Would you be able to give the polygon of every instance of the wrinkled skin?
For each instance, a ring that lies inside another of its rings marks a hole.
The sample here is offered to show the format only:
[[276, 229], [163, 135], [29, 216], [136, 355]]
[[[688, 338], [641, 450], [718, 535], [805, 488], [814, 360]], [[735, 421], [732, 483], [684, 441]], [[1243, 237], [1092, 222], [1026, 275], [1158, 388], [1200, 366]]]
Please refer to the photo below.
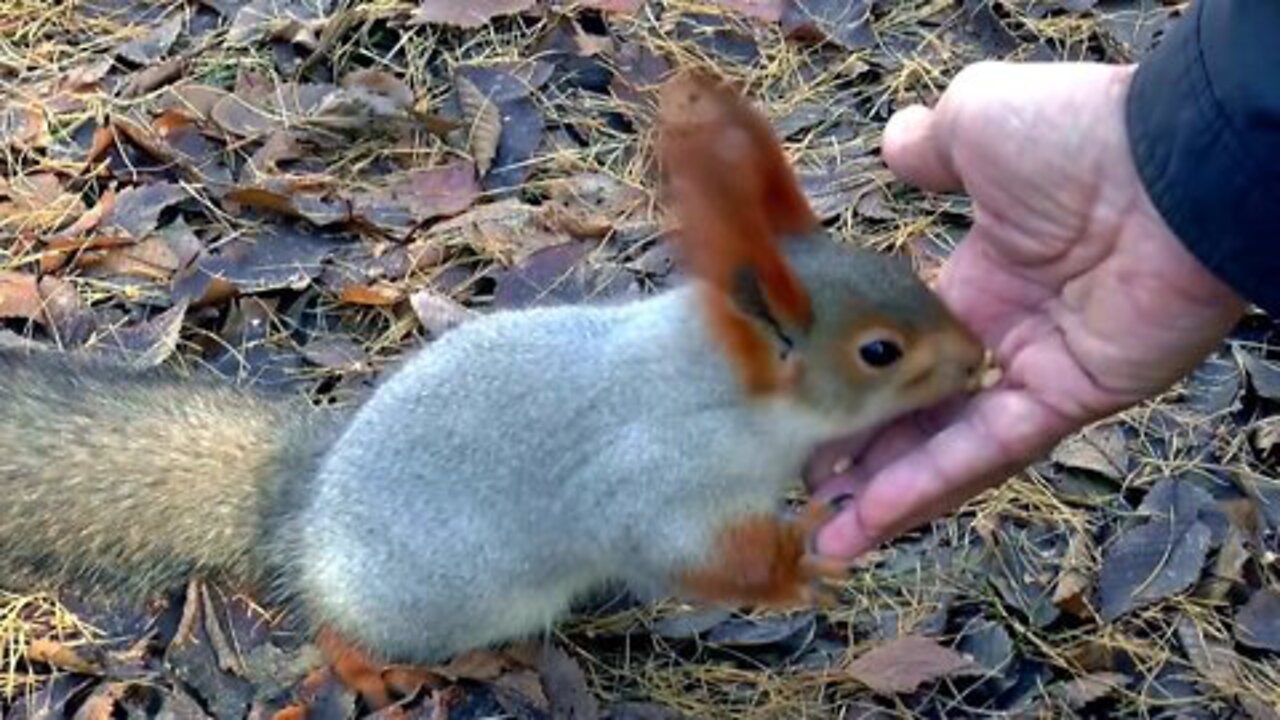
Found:
[[853, 495], [843, 511], [818, 534], [819, 552], [850, 559], [907, 529], [951, 511], [970, 497], [1000, 481], [1082, 426], [1164, 391], [1212, 351], [1241, 316], [1245, 303], [1189, 254], [1155, 211], [1135, 170], [1124, 126], [1124, 101], [1134, 68], [1085, 64], [1024, 64], [982, 63], [960, 73], [934, 108], [908, 107], [894, 116], [886, 129], [882, 150], [889, 167], [904, 179], [928, 191], [965, 191], [974, 202], [975, 224], [944, 266], [938, 289], [944, 300], [995, 354], [1004, 374], [1002, 383], [953, 406], [907, 419], [881, 433], [842, 476], [823, 471], [842, 449], [838, 445], [820, 450], [809, 482], [820, 496]]

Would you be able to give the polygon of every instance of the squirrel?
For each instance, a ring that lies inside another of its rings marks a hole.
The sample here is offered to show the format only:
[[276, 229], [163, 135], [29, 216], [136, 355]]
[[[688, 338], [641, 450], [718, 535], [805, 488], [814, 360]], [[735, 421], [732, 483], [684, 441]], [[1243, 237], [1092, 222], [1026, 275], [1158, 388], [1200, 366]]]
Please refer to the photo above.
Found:
[[342, 676], [375, 707], [388, 699], [367, 677], [380, 662], [425, 666], [464, 652], [543, 634], [582, 594], [618, 581], [643, 598], [674, 595], [697, 602], [780, 607], [822, 601], [825, 582], [847, 577], [847, 564], [814, 554], [810, 537], [838, 503], [812, 500], [795, 516], [779, 512], [788, 488], [819, 443], [860, 433], [975, 388], [984, 356], [981, 344], [943, 305], [904, 259], [848, 246], [823, 231], [767, 121], [727, 82], [690, 70], [667, 81], [659, 90], [658, 159], [689, 282], [651, 296], [614, 305], [560, 306], [493, 312], [458, 326], [415, 353], [351, 413], [313, 409], [309, 403], [162, 371], [126, 372], [117, 367], [45, 354], [0, 353], [0, 578], [99, 586], [139, 596], [168, 586], [193, 573], [216, 573], [265, 590], [306, 620]]

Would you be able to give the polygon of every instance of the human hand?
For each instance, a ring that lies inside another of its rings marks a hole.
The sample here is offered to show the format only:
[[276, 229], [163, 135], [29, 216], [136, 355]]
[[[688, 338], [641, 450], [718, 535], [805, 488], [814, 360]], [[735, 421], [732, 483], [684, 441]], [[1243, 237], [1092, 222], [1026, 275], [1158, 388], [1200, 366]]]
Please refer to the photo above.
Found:
[[819, 497], [852, 496], [840, 514], [818, 534], [818, 551], [836, 557], [855, 557], [897, 533], [944, 514], [1037, 457], [1074, 430], [1167, 389], [1212, 351], [1242, 314], [1245, 303], [1188, 253], [1152, 206], [1132, 161], [1125, 126], [1125, 99], [1134, 68], [1087, 64], [1027, 64], [981, 63], [960, 72], [934, 109], [913, 106], [894, 115], [885, 131], [882, 154], [891, 169], [906, 180], [931, 191], [965, 190], [974, 204], [974, 225], [943, 267], [937, 289], [945, 302], [992, 349], [1004, 375], [999, 384], [947, 408], [914, 415], [886, 429], [858, 454], [850, 470], [832, 478], [832, 461], [848, 449], [837, 444], [819, 451], [807, 480]]

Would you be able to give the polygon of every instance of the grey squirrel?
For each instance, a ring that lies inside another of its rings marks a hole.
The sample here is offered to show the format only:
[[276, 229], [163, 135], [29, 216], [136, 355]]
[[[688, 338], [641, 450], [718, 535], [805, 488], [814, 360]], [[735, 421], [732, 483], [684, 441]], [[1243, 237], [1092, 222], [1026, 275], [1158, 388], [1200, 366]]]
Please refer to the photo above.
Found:
[[457, 653], [543, 633], [585, 592], [617, 580], [643, 596], [674, 594], [694, 601], [781, 606], [821, 601], [822, 580], [843, 577], [845, 565], [811, 554], [808, 537], [833, 509], [816, 501], [794, 519], [777, 513], [784, 491], [820, 442], [861, 432], [974, 387], [984, 351], [903, 260], [844, 246], [822, 233], [769, 126], [731, 87], [700, 73], [682, 73], [660, 91], [659, 156], [666, 199], [680, 225], [680, 251], [694, 281], [656, 296], [615, 306], [570, 306], [496, 312], [456, 327], [414, 355], [348, 417], [222, 385], [53, 358], [0, 353], [0, 580], [19, 577], [51, 583], [88, 583], [136, 594], [151, 592], [195, 572], [217, 573], [273, 593], [320, 634], [337, 668], [374, 705], [386, 699], [359, 676], [361, 663], [431, 664]]

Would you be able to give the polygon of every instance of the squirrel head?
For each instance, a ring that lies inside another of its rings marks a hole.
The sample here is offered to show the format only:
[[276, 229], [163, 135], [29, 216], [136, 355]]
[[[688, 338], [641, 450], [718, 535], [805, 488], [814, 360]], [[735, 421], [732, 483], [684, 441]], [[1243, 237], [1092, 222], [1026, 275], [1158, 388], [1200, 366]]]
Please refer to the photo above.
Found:
[[665, 83], [660, 94], [658, 147], [664, 199], [678, 223], [679, 251], [686, 266], [699, 281], [708, 324], [736, 369], [749, 395], [761, 396], [784, 394], [846, 425], [865, 425], [933, 404], [977, 386], [984, 354], [980, 341], [953, 316], [904, 259], [849, 247], [824, 232], [803, 194], [783, 150], [764, 118], [727, 84], [702, 72], [684, 72]]

